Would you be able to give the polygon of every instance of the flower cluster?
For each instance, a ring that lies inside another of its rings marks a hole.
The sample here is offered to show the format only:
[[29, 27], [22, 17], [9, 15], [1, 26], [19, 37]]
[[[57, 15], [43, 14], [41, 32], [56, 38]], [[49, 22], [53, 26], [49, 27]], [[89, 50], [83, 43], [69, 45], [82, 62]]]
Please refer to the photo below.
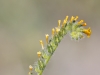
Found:
[[[46, 42], [47, 44], [45, 48], [42, 40], [40, 40], [40, 42], [42, 49], [41, 51], [37, 52], [38, 58], [39, 58], [34, 67], [34, 69], [37, 74], [38, 75], [42, 75], [43, 72], [49, 60], [56, 49], [58, 45], [61, 41], [65, 34], [66, 35], [68, 33], [69, 33], [72, 39], [78, 40], [84, 37], [83, 34], [86, 34], [88, 38], [89, 36], [90, 38], [91, 33], [91, 29], [90, 28], [86, 29], [84, 29], [84, 26], [88, 25], [86, 23], [85, 24], [83, 20], [78, 21], [80, 22], [77, 21], [78, 17], [79, 16], [74, 17], [72, 16], [70, 20], [68, 20], [68, 16], [66, 16], [66, 17], [62, 23], [61, 25], [61, 20], [58, 20], [58, 26], [52, 29], [52, 35], [50, 39], [48, 34], [45, 35], [46, 39]], [[30, 64], [29, 68], [30, 70], [29, 75], [33, 74], [32, 73], [32, 70], [33, 68]]]

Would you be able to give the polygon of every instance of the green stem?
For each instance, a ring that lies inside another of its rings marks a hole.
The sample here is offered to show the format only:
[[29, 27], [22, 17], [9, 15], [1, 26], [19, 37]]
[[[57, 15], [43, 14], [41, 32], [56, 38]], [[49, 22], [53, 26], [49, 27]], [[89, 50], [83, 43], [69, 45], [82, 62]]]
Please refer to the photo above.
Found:
[[[49, 61], [52, 55], [50, 55], [46, 61], [46, 65], [47, 65], [47, 64]], [[42, 71], [37, 75], [42, 75], [43, 71], [42, 69]], [[45, 67], [46, 67], [46, 66], [45, 66]]]

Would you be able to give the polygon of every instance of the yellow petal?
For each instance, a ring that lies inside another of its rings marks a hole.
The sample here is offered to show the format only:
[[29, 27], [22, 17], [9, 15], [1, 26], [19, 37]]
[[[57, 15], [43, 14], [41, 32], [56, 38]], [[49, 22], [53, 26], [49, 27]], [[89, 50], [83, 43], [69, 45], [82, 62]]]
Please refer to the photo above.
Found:
[[86, 35], [87, 33], [87, 37], [90, 37], [91, 33], [91, 31], [90, 26], [88, 29], [84, 29], [83, 31]]
[[72, 16], [70, 21], [71, 23], [74, 19], [74, 17]]
[[48, 45], [48, 41], [49, 35], [48, 34], [44, 35], [46, 36], [46, 42]]
[[41, 52], [39, 52], [41, 51], [37, 52], [38, 57], [42, 56], [41, 55]]
[[79, 25], [84, 21], [82, 20], [78, 22]]
[[42, 49], [44, 49], [44, 45], [42, 40], [40, 40], [40, 43], [42, 47]]
[[78, 16], [76, 16], [74, 20], [76, 21], [78, 18]]
[[53, 37], [55, 33], [55, 29], [53, 27], [52, 31], [52, 35]]
[[55, 27], [56, 31], [57, 34], [60, 30], [58, 27]]
[[68, 16], [66, 16], [65, 20], [67, 23], [68, 20]]
[[58, 27], [60, 27], [61, 21], [62, 20], [58, 20]]
[[32, 71], [33, 67], [30, 65], [29, 67], [30, 71]]
[[66, 24], [66, 20], [64, 20], [62, 26], [62, 27]]
[[86, 26], [88, 24], [85, 23], [83, 24], [82, 25], [82, 26]]

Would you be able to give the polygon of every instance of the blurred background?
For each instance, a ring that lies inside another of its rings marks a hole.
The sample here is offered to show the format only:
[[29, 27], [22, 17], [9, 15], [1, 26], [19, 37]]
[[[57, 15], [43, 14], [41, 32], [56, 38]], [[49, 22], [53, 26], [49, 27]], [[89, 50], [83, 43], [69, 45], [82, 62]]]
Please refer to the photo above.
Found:
[[[57, 26], [57, 22], [60, 18], [62, 20], [68, 15], [69, 17], [74, 16], [79, 16], [78, 20], [82, 20], [83, 19], [87, 24], [86, 28], [91, 27], [92, 31], [92, 34], [89, 40], [87, 37], [83, 39], [78, 42], [70, 39], [69, 35], [66, 35], [63, 39], [59, 46], [50, 60], [44, 72], [43, 71], [43, 75], [99, 75], [100, 73], [100, 24], [99, 26], [100, 18], [100, 0], [0, 0], [0, 75], [28, 75], [29, 69], [28, 70], [29, 65], [33, 65], [33, 64], [38, 58], [36, 52], [42, 49], [40, 45], [39, 40], [43, 40], [46, 46], [45, 39], [45, 34], [47, 34], [51, 35], [51, 30], [52, 28]], [[36, 75], [35, 72], [34, 75]]]

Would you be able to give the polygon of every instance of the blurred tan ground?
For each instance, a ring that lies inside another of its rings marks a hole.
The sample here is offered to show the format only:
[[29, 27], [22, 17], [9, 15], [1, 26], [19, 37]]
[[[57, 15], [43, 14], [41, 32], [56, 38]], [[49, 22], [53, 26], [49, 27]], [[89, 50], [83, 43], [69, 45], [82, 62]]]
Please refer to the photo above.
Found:
[[91, 27], [92, 31], [92, 34], [90, 39], [86, 38], [81, 40], [78, 42], [72, 41], [69, 36], [70, 35], [66, 35], [55, 52], [46, 68], [43, 75], [100, 75], [100, 0], [0, 0], [0, 75], [27, 75], [29, 70], [28, 69], [29, 65], [34, 63], [37, 59], [37, 57], [36, 52], [40, 50], [41, 50], [41, 45], [40, 47], [39, 40], [42, 39], [45, 43], [45, 34], [48, 33], [51, 35], [51, 29], [56, 26], [57, 26], [57, 20], [59, 19], [63, 20], [64, 19], [66, 15], [73, 16], [79, 16], [79, 20], [83, 19], [89, 25], [85, 28]]

